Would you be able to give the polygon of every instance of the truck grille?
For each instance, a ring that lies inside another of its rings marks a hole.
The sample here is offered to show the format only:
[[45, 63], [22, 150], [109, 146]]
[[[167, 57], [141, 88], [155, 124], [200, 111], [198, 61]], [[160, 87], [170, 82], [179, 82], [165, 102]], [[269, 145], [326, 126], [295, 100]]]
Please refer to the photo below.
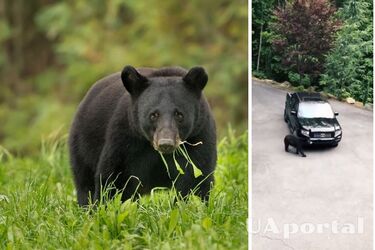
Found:
[[312, 138], [330, 138], [334, 137], [334, 133], [332, 132], [312, 132], [311, 135]]

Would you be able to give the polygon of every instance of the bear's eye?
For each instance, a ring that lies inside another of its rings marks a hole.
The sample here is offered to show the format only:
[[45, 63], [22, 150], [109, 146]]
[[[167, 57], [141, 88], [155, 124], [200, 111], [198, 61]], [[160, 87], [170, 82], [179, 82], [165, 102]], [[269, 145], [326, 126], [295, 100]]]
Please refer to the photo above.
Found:
[[174, 115], [177, 120], [177, 121], [181, 122], [182, 121], [184, 117], [183, 114], [177, 111], [175, 111]]
[[152, 121], [156, 121], [159, 117], [159, 113], [158, 112], [154, 112], [150, 114], [150, 120]]

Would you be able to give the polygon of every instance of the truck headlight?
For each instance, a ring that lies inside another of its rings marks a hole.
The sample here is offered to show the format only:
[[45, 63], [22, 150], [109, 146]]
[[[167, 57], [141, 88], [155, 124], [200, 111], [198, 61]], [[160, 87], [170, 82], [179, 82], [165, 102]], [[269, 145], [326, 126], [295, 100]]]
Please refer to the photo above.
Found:
[[309, 137], [309, 131], [307, 130], [301, 129], [301, 134], [307, 137]]
[[335, 130], [335, 135], [334, 136], [336, 137], [342, 134], [342, 130], [340, 128]]

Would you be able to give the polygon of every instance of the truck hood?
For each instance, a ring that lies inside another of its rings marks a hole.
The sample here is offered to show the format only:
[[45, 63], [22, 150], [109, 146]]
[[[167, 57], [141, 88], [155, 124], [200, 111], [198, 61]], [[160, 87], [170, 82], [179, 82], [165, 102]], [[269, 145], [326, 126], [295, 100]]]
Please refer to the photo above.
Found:
[[336, 129], [341, 128], [336, 118], [298, 118], [299, 122], [302, 128], [306, 130], [311, 130], [312, 132], [317, 131], [323, 131], [330, 132], [335, 130]]

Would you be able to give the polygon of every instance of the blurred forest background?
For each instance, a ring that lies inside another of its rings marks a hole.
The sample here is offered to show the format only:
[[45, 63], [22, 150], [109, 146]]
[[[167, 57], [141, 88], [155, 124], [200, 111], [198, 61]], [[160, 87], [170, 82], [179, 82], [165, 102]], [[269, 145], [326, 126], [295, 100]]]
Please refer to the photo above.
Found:
[[352, 98], [359, 101], [364, 105], [373, 103], [373, 0], [252, 0], [252, 65], [253, 75], [262, 78], [273, 79], [280, 82], [288, 81], [300, 91], [308, 89], [318, 91], [323, 91], [341, 99]]
[[68, 0], [64, 1], [48, 0], [0, 0], [0, 109], [0, 145], [17, 154], [35, 154], [39, 150], [41, 139], [54, 132], [63, 134], [68, 131], [73, 114], [79, 102], [92, 84], [97, 80], [109, 74], [122, 70], [124, 65], [155, 67], [177, 65], [187, 68], [197, 65], [203, 65], [209, 73], [209, 83], [205, 91], [217, 119], [219, 135], [224, 135], [229, 124], [240, 132], [247, 128], [247, 78], [248, 73], [247, 52], [247, 26], [248, 14], [247, 1], [213, 0], [199, 1], [147, 0], [143, 1], [129, 0]]

